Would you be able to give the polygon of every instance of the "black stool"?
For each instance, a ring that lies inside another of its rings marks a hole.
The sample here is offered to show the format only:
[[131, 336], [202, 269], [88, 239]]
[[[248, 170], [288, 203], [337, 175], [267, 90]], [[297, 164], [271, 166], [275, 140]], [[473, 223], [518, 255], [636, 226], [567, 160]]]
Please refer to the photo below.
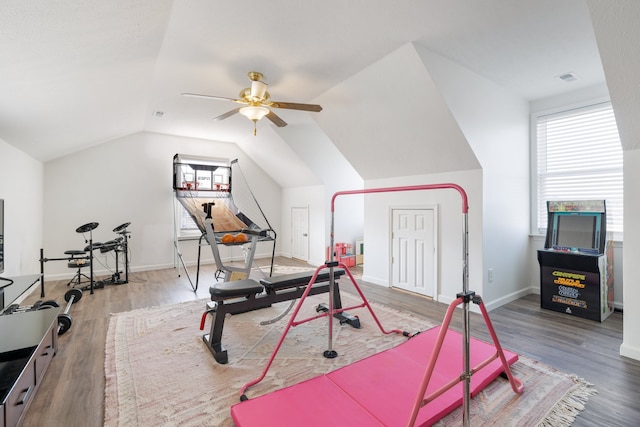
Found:
[[[67, 285], [68, 286], [73, 285], [73, 287], [79, 286], [82, 283], [91, 281], [91, 278], [86, 275], [82, 272], [82, 268], [90, 266], [90, 262], [86, 255], [86, 252], [82, 250], [68, 250], [64, 252], [67, 255], [72, 255], [68, 262], [68, 268], [78, 269], [75, 275]], [[83, 282], [83, 278], [88, 279]]]

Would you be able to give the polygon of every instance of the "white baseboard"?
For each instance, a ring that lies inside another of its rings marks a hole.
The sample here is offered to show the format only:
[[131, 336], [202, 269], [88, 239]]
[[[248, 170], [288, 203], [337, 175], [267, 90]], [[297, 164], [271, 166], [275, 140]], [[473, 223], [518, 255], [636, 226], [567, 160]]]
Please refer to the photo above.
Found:
[[624, 343], [620, 346], [620, 355], [636, 360], [640, 361], [640, 347], [632, 346], [631, 346]]
[[388, 281], [381, 280], [375, 277], [366, 275], [362, 275], [362, 280], [365, 282], [374, 284], [379, 285], [385, 287], [389, 287], [388, 282]]
[[[158, 264], [154, 265], [149, 265], [134, 267], [130, 267], [129, 271], [132, 272], [150, 271], [157, 270], [175, 268], [174, 264]], [[53, 274], [45, 274], [45, 281], [71, 280], [76, 274], [76, 272], [69, 272], [71, 273]], [[114, 273], [112, 270], [104, 269], [94, 270], [93, 274], [95, 278], [99, 277], [110, 276]], [[86, 269], [82, 272], [88, 275], [90, 270]]]
[[527, 288], [512, 293], [504, 296], [500, 298], [489, 303], [485, 302], [485, 306], [488, 312], [489, 311], [493, 310], [501, 306], [521, 298], [532, 293], [533, 293], [531, 288]]
[[[523, 297], [532, 293], [529, 288], [509, 294], [489, 303], [483, 300], [486, 310], [489, 312], [504, 305]], [[455, 299], [448, 296], [442, 295], [438, 295], [438, 302], [446, 304], [451, 304]], [[481, 313], [480, 307], [476, 304], [470, 304], [470, 311], [477, 313]], [[461, 304], [458, 308], [462, 307]]]
[[[443, 295], [439, 295], [437, 301], [444, 304], [449, 305], [454, 301], [455, 301], [455, 298], [452, 298], [448, 296]], [[472, 312], [480, 314], [481, 312], [479, 308], [476, 304], [470, 304], [468, 309]], [[463, 305], [461, 303], [460, 305], [455, 308], [457, 309], [462, 309]]]
[[327, 264], [326, 263], [326, 261], [322, 260], [308, 260], [307, 263], [315, 267], [316, 267]]
[[[182, 264], [178, 259], [178, 264], [175, 265], [172, 263], [152, 264], [139, 266], [129, 266], [129, 272], [138, 272], [177, 268], [184, 269]], [[71, 270], [69, 272], [58, 274], [45, 274], [45, 280], [71, 280], [76, 274], [75, 270]], [[112, 270], [102, 268], [101, 270], [94, 269], [94, 277], [112, 276], [113, 272]], [[232, 262], [236, 261], [241, 262], [245, 260], [241, 255], [234, 257], [227, 257], [222, 259], [222, 263]], [[216, 263], [212, 257], [207, 259], [201, 259], [200, 265], [213, 265]], [[184, 260], [185, 265], [190, 268], [197, 266], [197, 260]], [[271, 254], [255, 254], [255, 260], [262, 259], [269, 259], [272, 255]], [[84, 269], [83, 273], [88, 274], [88, 269]], [[277, 253], [275, 256], [285, 256]], [[319, 266], [325, 262], [322, 262], [318, 264]]]

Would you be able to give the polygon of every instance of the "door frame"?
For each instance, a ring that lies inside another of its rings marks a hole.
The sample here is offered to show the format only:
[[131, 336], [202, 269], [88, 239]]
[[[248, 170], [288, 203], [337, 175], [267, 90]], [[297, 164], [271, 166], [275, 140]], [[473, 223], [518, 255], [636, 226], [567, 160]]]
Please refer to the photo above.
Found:
[[393, 224], [394, 210], [433, 210], [433, 243], [434, 247], [433, 256], [433, 264], [434, 266], [432, 274], [433, 283], [432, 296], [433, 301], [438, 301], [439, 289], [439, 252], [439, 210], [437, 204], [429, 205], [398, 205], [390, 206], [388, 215], [389, 221], [389, 264], [388, 268], [389, 274], [389, 287], [393, 288], [393, 247], [394, 241], [393, 232], [394, 222]]

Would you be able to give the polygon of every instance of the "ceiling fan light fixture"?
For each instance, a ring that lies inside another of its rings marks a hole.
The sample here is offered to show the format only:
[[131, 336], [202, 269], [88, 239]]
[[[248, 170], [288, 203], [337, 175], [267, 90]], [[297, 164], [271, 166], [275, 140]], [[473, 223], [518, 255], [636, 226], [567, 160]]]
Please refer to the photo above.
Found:
[[256, 125], [258, 120], [259, 120], [269, 113], [271, 111], [267, 108], [262, 106], [248, 106], [239, 109], [239, 113], [243, 115], [253, 121], [254, 125], [254, 137], [257, 133]]
[[267, 108], [262, 106], [249, 106], [240, 108], [239, 113], [243, 115], [249, 119], [255, 122], [261, 119], [271, 111]]

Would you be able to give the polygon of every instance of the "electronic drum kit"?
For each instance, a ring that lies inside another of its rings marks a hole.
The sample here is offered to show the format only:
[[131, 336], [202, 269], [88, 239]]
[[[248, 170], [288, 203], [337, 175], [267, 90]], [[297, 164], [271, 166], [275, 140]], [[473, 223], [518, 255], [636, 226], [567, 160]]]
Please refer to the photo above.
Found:
[[[67, 304], [63, 311], [58, 316], [58, 336], [63, 334], [72, 326], [72, 318], [69, 312], [72, 305], [81, 300], [83, 291], [89, 290], [92, 295], [95, 288], [100, 288], [107, 284], [123, 284], [128, 283], [128, 270], [129, 266], [128, 253], [128, 240], [130, 233], [127, 229], [131, 222], [124, 223], [114, 228], [113, 232], [119, 235], [117, 238], [104, 243], [93, 242], [92, 232], [100, 225], [96, 222], [90, 222], [77, 228], [76, 232], [82, 234], [89, 233], [89, 239], [84, 242], [89, 244], [82, 250], [68, 250], [64, 252], [65, 257], [55, 258], [44, 258], [44, 249], [40, 248], [40, 258], [41, 272], [40, 276], [41, 298], [45, 297], [44, 286], [44, 263], [51, 261], [68, 261], [68, 268], [77, 268], [78, 272], [68, 285], [75, 285], [65, 293], [64, 298]], [[115, 252], [115, 273], [108, 279], [95, 282], [93, 276], [93, 265], [94, 257], [93, 252], [98, 249], [102, 253]], [[59, 307], [58, 303], [52, 299], [47, 301], [39, 301], [30, 306], [21, 307], [15, 304], [0, 311], [0, 315], [36, 310], [52, 307]], [[118, 262], [120, 253], [124, 253], [125, 271], [125, 279], [121, 280]], [[81, 270], [88, 263], [90, 270], [90, 276], [82, 275]], [[89, 285], [82, 287], [74, 287], [86, 282], [81, 281], [83, 277], [89, 280]]]
[[[68, 261], [69, 268], [78, 268], [78, 272], [69, 284], [74, 283], [74, 287], [83, 282], [82, 277], [87, 278], [90, 284], [80, 288], [80, 290], [89, 290], [92, 295], [95, 289], [104, 287], [107, 284], [124, 284], [128, 283], [128, 271], [129, 267], [128, 246], [128, 240], [130, 233], [127, 229], [131, 223], [130, 222], [124, 223], [114, 228], [113, 232], [119, 235], [116, 239], [111, 240], [104, 243], [97, 242], [93, 242], [93, 231], [100, 225], [96, 222], [91, 222], [78, 227], [75, 231], [81, 234], [89, 233], [89, 239], [84, 241], [89, 244], [82, 250], [69, 250], [65, 251], [65, 257], [57, 258], [45, 258], [43, 249], [40, 250], [41, 276], [41, 297], [44, 297], [44, 263], [50, 261]], [[97, 249], [103, 254], [113, 251], [115, 252], [115, 271], [110, 278], [96, 282], [93, 273], [94, 253]], [[121, 272], [119, 268], [120, 253], [124, 253], [125, 275], [124, 279], [121, 278]], [[81, 268], [88, 264], [90, 268], [90, 274], [87, 276], [81, 273]]]
[[[115, 252], [115, 271], [110, 278], [97, 282], [95, 286], [100, 288], [107, 284], [124, 284], [128, 283], [129, 258], [128, 255], [128, 240], [130, 233], [127, 229], [131, 223], [127, 222], [114, 228], [112, 231], [120, 236], [116, 238], [103, 243], [99, 242], [91, 243], [84, 248], [84, 252], [89, 252], [91, 257], [93, 251], [99, 250], [102, 255], [113, 251]], [[81, 234], [92, 230], [97, 227], [98, 223], [91, 223], [80, 227], [76, 231]], [[124, 253], [124, 279], [121, 278], [121, 272], [119, 268], [120, 253]], [[89, 229], [93, 224], [96, 225]]]

